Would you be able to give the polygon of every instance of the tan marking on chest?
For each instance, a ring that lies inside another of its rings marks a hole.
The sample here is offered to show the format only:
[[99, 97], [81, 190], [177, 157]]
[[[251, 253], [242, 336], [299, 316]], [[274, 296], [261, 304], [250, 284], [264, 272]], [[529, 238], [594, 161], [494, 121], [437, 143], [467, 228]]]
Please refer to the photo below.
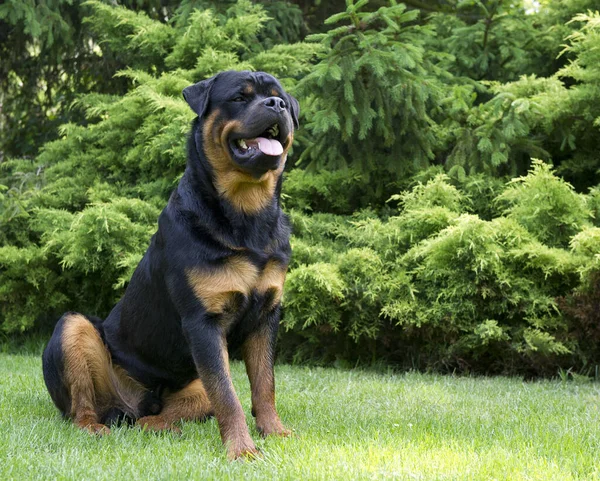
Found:
[[281, 299], [283, 292], [283, 287], [286, 275], [287, 266], [275, 261], [270, 260], [267, 264], [261, 274], [256, 285], [256, 290], [261, 294], [267, 293], [269, 291], [274, 291], [274, 296], [272, 306], [275, 306]]
[[231, 257], [222, 267], [210, 269], [191, 269], [187, 271], [187, 275], [188, 281], [195, 294], [209, 312], [219, 313], [223, 311], [226, 305], [233, 295], [237, 292], [248, 295], [258, 279], [259, 273], [257, 267], [244, 257]]
[[206, 269], [200, 268], [190, 269], [186, 273], [189, 284], [195, 294], [209, 312], [216, 313], [222, 313], [234, 295], [238, 293], [248, 296], [255, 289], [259, 294], [264, 294], [271, 290], [274, 291], [273, 305], [277, 304], [281, 299], [287, 266], [274, 261], [269, 261], [261, 272], [260, 270], [245, 257], [235, 256], [228, 259], [224, 265], [215, 269]]

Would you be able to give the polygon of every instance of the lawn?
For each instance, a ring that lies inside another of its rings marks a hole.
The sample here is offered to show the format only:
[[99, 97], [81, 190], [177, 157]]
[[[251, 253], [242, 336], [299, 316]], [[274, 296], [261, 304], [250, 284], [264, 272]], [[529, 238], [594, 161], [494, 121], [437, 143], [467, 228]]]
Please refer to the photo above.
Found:
[[93, 438], [60, 419], [44, 387], [39, 356], [0, 353], [0, 479], [103, 479], [128, 481], [153, 479], [323, 479], [492, 480], [583, 480], [600, 479], [600, 385], [595, 383], [540, 382], [526, 383], [514, 378], [478, 378], [409, 374], [383, 374], [370, 372], [284, 366], [277, 366], [278, 405], [282, 420], [296, 433], [292, 438], [260, 440], [249, 413], [249, 389], [242, 363], [232, 363], [232, 374], [251, 426], [251, 431], [263, 454], [262, 459], [252, 462], [227, 462], [214, 419], [204, 423], [184, 423], [181, 438], [170, 434], [156, 435], [129, 428], [115, 428], [109, 437]]

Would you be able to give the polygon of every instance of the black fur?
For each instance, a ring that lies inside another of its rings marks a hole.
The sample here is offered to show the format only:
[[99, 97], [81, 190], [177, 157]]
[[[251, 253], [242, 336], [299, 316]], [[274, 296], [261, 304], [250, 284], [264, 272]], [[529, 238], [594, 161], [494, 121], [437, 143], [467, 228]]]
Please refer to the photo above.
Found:
[[[111, 354], [113, 362], [125, 369], [130, 376], [144, 385], [154, 396], [144, 402], [143, 413], [155, 415], [162, 391], [173, 392], [183, 387], [204, 372], [207, 377], [223, 369], [218, 353], [221, 331], [219, 315], [207, 311], [188, 283], [185, 272], [191, 268], [210, 266], [217, 267], [227, 259], [241, 252], [261, 270], [269, 260], [277, 259], [284, 265], [288, 264], [290, 255], [289, 224], [280, 207], [281, 176], [268, 206], [254, 214], [243, 213], [219, 194], [215, 186], [215, 173], [206, 155], [202, 133], [206, 117], [218, 108], [223, 118], [231, 120], [241, 119], [248, 131], [256, 130], [256, 123], [265, 123], [264, 118], [279, 118], [284, 131], [291, 133], [298, 122], [298, 102], [286, 93], [276, 79], [264, 73], [225, 72], [215, 77], [185, 89], [184, 97], [199, 117], [194, 120], [188, 142], [188, 161], [184, 175], [158, 220], [158, 229], [133, 275], [124, 295], [103, 322], [94, 322]], [[240, 295], [236, 298], [234, 318], [226, 334], [229, 346], [233, 348], [244, 341], [250, 333], [266, 329], [274, 345], [280, 317], [280, 305], [272, 306], [272, 294], [252, 292], [249, 296]], [[44, 378], [53, 400], [62, 413], [69, 413], [69, 394], [61, 377], [63, 372], [61, 342], [63, 315], [43, 355]], [[265, 99], [272, 96], [273, 89], [277, 89], [286, 106], [280, 113], [270, 109]], [[253, 175], [259, 176], [265, 169], [259, 158], [241, 166]], [[103, 415], [102, 421], [113, 422], [124, 417], [125, 413], [113, 408]], [[247, 84], [253, 85], [253, 92], [241, 101], [236, 97]]]
[[56, 325], [52, 336], [43, 353], [42, 359], [44, 380], [50, 394], [51, 398], [63, 416], [67, 416], [70, 412], [71, 406], [69, 391], [64, 381], [64, 362], [61, 339], [64, 328], [64, 321], [69, 312], [66, 312], [59, 320]]

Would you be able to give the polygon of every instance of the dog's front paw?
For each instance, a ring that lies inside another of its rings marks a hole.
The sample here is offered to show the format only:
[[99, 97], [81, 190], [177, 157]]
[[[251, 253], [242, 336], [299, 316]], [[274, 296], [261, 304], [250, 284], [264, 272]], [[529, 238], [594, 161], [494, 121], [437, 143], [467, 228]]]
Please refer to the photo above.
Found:
[[227, 456], [230, 461], [241, 459], [250, 461], [256, 459], [260, 456], [260, 451], [256, 447], [249, 435], [245, 436], [239, 436], [238, 438], [229, 440], [226, 444], [227, 448]]
[[146, 416], [141, 418], [136, 421], [136, 424], [144, 430], [156, 432], [167, 431], [172, 432], [176, 434], [181, 434], [181, 430], [176, 426], [172, 423], [170, 423], [165, 420], [159, 415], [154, 415], [152, 416]]
[[252, 461], [260, 457], [260, 451], [251, 443], [250, 445], [241, 447], [233, 448], [229, 448], [227, 452], [227, 456], [230, 461], [241, 460]]

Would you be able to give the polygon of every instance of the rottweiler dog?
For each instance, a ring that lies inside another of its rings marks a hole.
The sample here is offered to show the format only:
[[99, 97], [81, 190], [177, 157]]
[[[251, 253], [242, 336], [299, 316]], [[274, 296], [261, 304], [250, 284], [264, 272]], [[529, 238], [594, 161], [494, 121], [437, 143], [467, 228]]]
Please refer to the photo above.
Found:
[[215, 415], [229, 459], [258, 453], [249, 433], [242, 407], [235, 393], [229, 370], [229, 349], [240, 348], [251, 386], [252, 412], [261, 435], [289, 435], [275, 408], [274, 350], [280, 317], [280, 301], [290, 255], [290, 225], [280, 206], [282, 173], [298, 122], [299, 103], [285, 91], [275, 78], [267, 73], [227, 71], [183, 89], [184, 98], [198, 117], [194, 120], [188, 142], [188, 158], [185, 173], [159, 217], [157, 229], [123, 296], [104, 321], [73, 312], [62, 315], [43, 354], [43, 377], [55, 406], [79, 427], [97, 435], [110, 432], [109, 424], [124, 417], [149, 430], [178, 430], [174, 423], [180, 420], [201, 420]]

